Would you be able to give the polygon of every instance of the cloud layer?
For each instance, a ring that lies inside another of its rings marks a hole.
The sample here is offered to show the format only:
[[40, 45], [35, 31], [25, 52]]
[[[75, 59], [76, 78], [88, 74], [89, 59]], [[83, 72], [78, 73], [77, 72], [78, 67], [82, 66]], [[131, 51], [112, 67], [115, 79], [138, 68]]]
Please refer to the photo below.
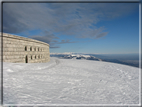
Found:
[[[28, 31], [37, 29], [42, 31], [44, 33], [40, 36], [41, 35], [36, 35], [30, 36], [31, 38], [43, 41], [48, 43], [53, 47], [59, 47], [54, 45], [57, 45], [55, 44], [70, 43], [74, 43], [74, 41], [66, 40], [62, 39], [64, 40], [59, 41], [60, 35], [72, 36], [76, 38], [86, 38], [95, 39], [103, 37], [107, 35], [109, 33], [104, 31], [106, 29], [105, 26], [99, 27], [97, 27], [97, 25], [100, 21], [105, 20], [110, 20], [116, 18], [121, 17], [130, 13], [135, 9], [137, 5], [135, 4], [127, 3], [75, 3], [4, 3], [3, 6], [3, 31], [9, 33], [15, 33], [26, 32]], [[55, 34], [58, 33], [58, 36]]]

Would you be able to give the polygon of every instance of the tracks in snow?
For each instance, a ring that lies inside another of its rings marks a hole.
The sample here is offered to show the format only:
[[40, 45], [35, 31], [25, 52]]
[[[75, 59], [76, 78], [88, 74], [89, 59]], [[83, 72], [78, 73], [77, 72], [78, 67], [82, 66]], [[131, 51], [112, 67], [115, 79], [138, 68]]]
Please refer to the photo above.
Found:
[[55, 59], [52, 64], [48, 67], [47, 68], [47, 69], [51, 69], [51, 68], [55, 67], [60, 64], [60, 61], [57, 59]]

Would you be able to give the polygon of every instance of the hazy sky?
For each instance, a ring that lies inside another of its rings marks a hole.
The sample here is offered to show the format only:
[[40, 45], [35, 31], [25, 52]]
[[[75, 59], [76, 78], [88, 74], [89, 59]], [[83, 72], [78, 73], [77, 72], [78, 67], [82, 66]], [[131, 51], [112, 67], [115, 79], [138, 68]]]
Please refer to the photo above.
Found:
[[66, 52], [99, 53], [139, 53], [139, 3], [3, 3], [3, 31], [6, 33], [10, 33], [39, 40], [50, 44], [50, 52], [59, 53]]

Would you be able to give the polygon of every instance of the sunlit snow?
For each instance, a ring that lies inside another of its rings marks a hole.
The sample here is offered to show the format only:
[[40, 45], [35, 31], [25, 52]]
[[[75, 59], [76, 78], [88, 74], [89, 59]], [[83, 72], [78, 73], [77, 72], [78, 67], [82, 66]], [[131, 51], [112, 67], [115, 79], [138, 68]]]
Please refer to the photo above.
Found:
[[4, 76], [3, 91], [4, 89], [4, 104], [139, 104], [139, 68], [118, 64], [100, 61], [79, 60], [73, 59], [60, 59], [51, 57], [51, 61], [47, 63], [26, 63], [28, 64], [20, 63], [8, 63], [4, 62], [3, 70]]

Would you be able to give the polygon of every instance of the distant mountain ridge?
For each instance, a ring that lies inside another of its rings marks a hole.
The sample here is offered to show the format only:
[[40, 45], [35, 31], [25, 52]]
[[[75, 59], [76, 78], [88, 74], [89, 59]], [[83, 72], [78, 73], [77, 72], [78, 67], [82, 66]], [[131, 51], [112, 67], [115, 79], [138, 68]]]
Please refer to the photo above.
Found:
[[123, 60], [118, 57], [114, 57], [110, 58], [110, 55], [108, 56], [96, 54], [89, 54], [77, 53], [67, 52], [69, 53], [65, 52], [67, 53], [51, 53], [50, 56], [52, 57], [56, 57], [64, 59], [70, 59], [83, 60], [87, 60], [102, 61], [109, 62], [121, 64], [127, 65], [135, 67], [139, 67], [139, 61], [137, 60], [130, 60], [132, 61], [128, 60]]
[[56, 54], [51, 54], [51, 57], [57, 57], [65, 59], [77, 59], [86, 60], [90, 60], [101, 61], [103, 60], [94, 56], [81, 54], [77, 54], [67, 53], [60, 54], [58, 53]]
[[69, 55], [67, 56], [62, 57], [60, 58], [71, 59], [81, 59], [90, 60], [103, 61], [99, 58], [97, 58], [93, 56], [87, 55]]

